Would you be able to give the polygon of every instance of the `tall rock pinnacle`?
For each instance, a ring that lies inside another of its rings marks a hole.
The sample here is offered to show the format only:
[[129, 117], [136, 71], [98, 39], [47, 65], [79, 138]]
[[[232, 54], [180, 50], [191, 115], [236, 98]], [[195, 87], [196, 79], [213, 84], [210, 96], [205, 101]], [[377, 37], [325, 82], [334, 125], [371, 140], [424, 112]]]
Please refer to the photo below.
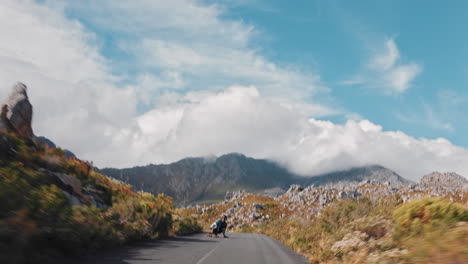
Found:
[[1, 105], [0, 126], [0, 130], [5, 130], [13, 133], [22, 138], [28, 139], [32, 139], [34, 135], [31, 127], [33, 111], [31, 103], [29, 101], [27, 94], [27, 88], [25, 84], [18, 82], [12, 89], [8, 97]]

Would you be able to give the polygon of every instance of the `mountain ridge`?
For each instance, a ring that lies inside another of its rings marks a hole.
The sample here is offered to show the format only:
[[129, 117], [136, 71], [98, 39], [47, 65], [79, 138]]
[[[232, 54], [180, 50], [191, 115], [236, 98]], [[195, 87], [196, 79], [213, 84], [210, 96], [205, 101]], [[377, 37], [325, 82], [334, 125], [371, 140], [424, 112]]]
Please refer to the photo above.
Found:
[[294, 174], [274, 161], [263, 159], [252, 158], [240, 153], [229, 153], [215, 158], [209, 157], [190, 157], [168, 164], [152, 164], [121, 169], [111, 168], [96, 169], [101, 173], [128, 183], [141, 190], [156, 193], [162, 192], [175, 198], [176, 202], [182, 205], [199, 201], [219, 200], [223, 198], [225, 192], [229, 190], [238, 190], [242, 189], [254, 192], [262, 192], [273, 189], [287, 190], [291, 184], [299, 184], [305, 187], [309, 185], [344, 184], [352, 182], [360, 182], [366, 180], [398, 186], [411, 184], [412, 182], [402, 177], [395, 172], [379, 165], [371, 165], [307, 177]]

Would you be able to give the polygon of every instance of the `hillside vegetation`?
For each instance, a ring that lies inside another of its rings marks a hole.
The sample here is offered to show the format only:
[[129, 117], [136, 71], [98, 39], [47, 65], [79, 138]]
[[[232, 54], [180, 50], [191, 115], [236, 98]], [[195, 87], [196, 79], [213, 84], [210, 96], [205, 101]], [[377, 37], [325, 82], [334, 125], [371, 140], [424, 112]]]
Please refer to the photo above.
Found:
[[251, 232], [264, 234], [272, 237], [305, 256], [313, 263], [468, 263], [468, 193], [461, 191], [447, 192], [443, 195], [434, 195], [430, 189], [419, 189], [413, 186], [406, 189], [397, 189], [379, 185], [360, 185], [352, 192], [347, 193], [333, 188], [315, 188], [311, 187], [304, 189], [294, 185], [286, 194], [275, 198], [240, 192], [228, 194], [224, 202], [206, 207], [195, 207], [183, 209], [186, 215], [196, 216], [205, 228], [223, 213], [229, 216], [229, 229], [234, 232]]
[[91, 164], [74, 158], [67, 158], [61, 149], [54, 149], [34, 143], [28, 140], [23, 140], [12, 134], [0, 132], [0, 263], [44, 263], [47, 259], [71, 255], [85, 254], [100, 248], [120, 245], [130, 241], [163, 237], [174, 234], [190, 233], [201, 230], [195, 219], [189, 217], [185, 219], [174, 211], [171, 197], [160, 194], [156, 196], [143, 192], [135, 192], [130, 185], [109, 178], [93, 171]]

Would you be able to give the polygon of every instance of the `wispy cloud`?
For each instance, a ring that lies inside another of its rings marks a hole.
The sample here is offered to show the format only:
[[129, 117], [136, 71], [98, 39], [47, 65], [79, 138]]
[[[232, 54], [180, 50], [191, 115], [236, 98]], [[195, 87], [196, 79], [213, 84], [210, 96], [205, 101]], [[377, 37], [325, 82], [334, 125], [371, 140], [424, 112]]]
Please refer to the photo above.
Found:
[[396, 117], [401, 121], [414, 125], [418, 125], [423, 126], [437, 130], [441, 130], [449, 132], [453, 132], [455, 129], [453, 125], [450, 121], [444, 120], [444, 118], [440, 116], [433, 106], [426, 103], [422, 103], [421, 111], [416, 113], [415, 112], [409, 113], [399, 113], [401, 112], [396, 113]]
[[465, 95], [450, 89], [440, 89], [438, 92], [434, 101], [430, 102], [426, 100], [421, 99], [419, 105], [411, 107], [411, 109], [404, 112], [398, 112], [394, 115], [401, 121], [415, 125], [426, 127], [432, 129], [451, 133], [456, 131], [456, 128], [465, 117], [464, 109], [460, 107], [468, 101], [468, 96]]
[[342, 82], [342, 84], [349, 85], [362, 85], [369, 87], [381, 89], [386, 94], [399, 94], [403, 93], [412, 86], [415, 79], [423, 70], [423, 67], [419, 64], [415, 62], [411, 62], [403, 63], [401, 57], [400, 52], [393, 38], [385, 40], [383, 47], [378, 48], [376, 53], [372, 55], [368, 62], [366, 63], [362, 72], [357, 74], [351, 78]]
[[255, 26], [242, 21], [223, 18], [227, 8], [220, 3], [206, 5], [199, 1], [181, 0], [168, 1], [164, 0], [147, 0], [123, 1], [101, 0], [98, 5], [92, 0], [72, 1], [66, 8], [70, 13], [103, 31], [115, 33], [112, 41], [133, 60], [127, 67], [147, 77], [153, 75], [153, 79], [161, 79], [161, 73], [170, 72], [178, 77], [178, 84], [183, 83], [182, 87], [175, 85], [160, 87], [169, 89], [175, 86], [189, 90], [218, 90], [233, 84], [254, 85], [266, 96], [301, 101], [311, 98], [321, 93], [326, 94], [328, 89], [321, 80], [319, 75], [313, 72], [303, 70], [297, 65], [287, 65], [274, 62], [262, 54], [261, 47], [252, 44], [261, 34]]
[[460, 94], [460, 93], [450, 89], [441, 89], [438, 93], [437, 97], [438, 97], [439, 102], [446, 108], [450, 107], [454, 107], [459, 108], [457, 107], [468, 102], [468, 96], [465, 94]]

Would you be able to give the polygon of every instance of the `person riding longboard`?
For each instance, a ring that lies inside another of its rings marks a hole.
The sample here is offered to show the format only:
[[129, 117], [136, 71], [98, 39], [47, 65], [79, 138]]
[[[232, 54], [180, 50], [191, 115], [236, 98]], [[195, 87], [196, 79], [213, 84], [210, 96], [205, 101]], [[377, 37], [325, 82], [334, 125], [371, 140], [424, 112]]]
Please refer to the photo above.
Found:
[[224, 238], [228, 238], [229, 237], [225, 235], [225, 233], [227, 226], [227, 216], [225, 215], [223, 215], [220, 219], [214, 222], [210, 227], [210, 229], [213, 231], [207, 235], [213, 238], [213, 236], [218, 237], [218, 234], [222, 233]]

